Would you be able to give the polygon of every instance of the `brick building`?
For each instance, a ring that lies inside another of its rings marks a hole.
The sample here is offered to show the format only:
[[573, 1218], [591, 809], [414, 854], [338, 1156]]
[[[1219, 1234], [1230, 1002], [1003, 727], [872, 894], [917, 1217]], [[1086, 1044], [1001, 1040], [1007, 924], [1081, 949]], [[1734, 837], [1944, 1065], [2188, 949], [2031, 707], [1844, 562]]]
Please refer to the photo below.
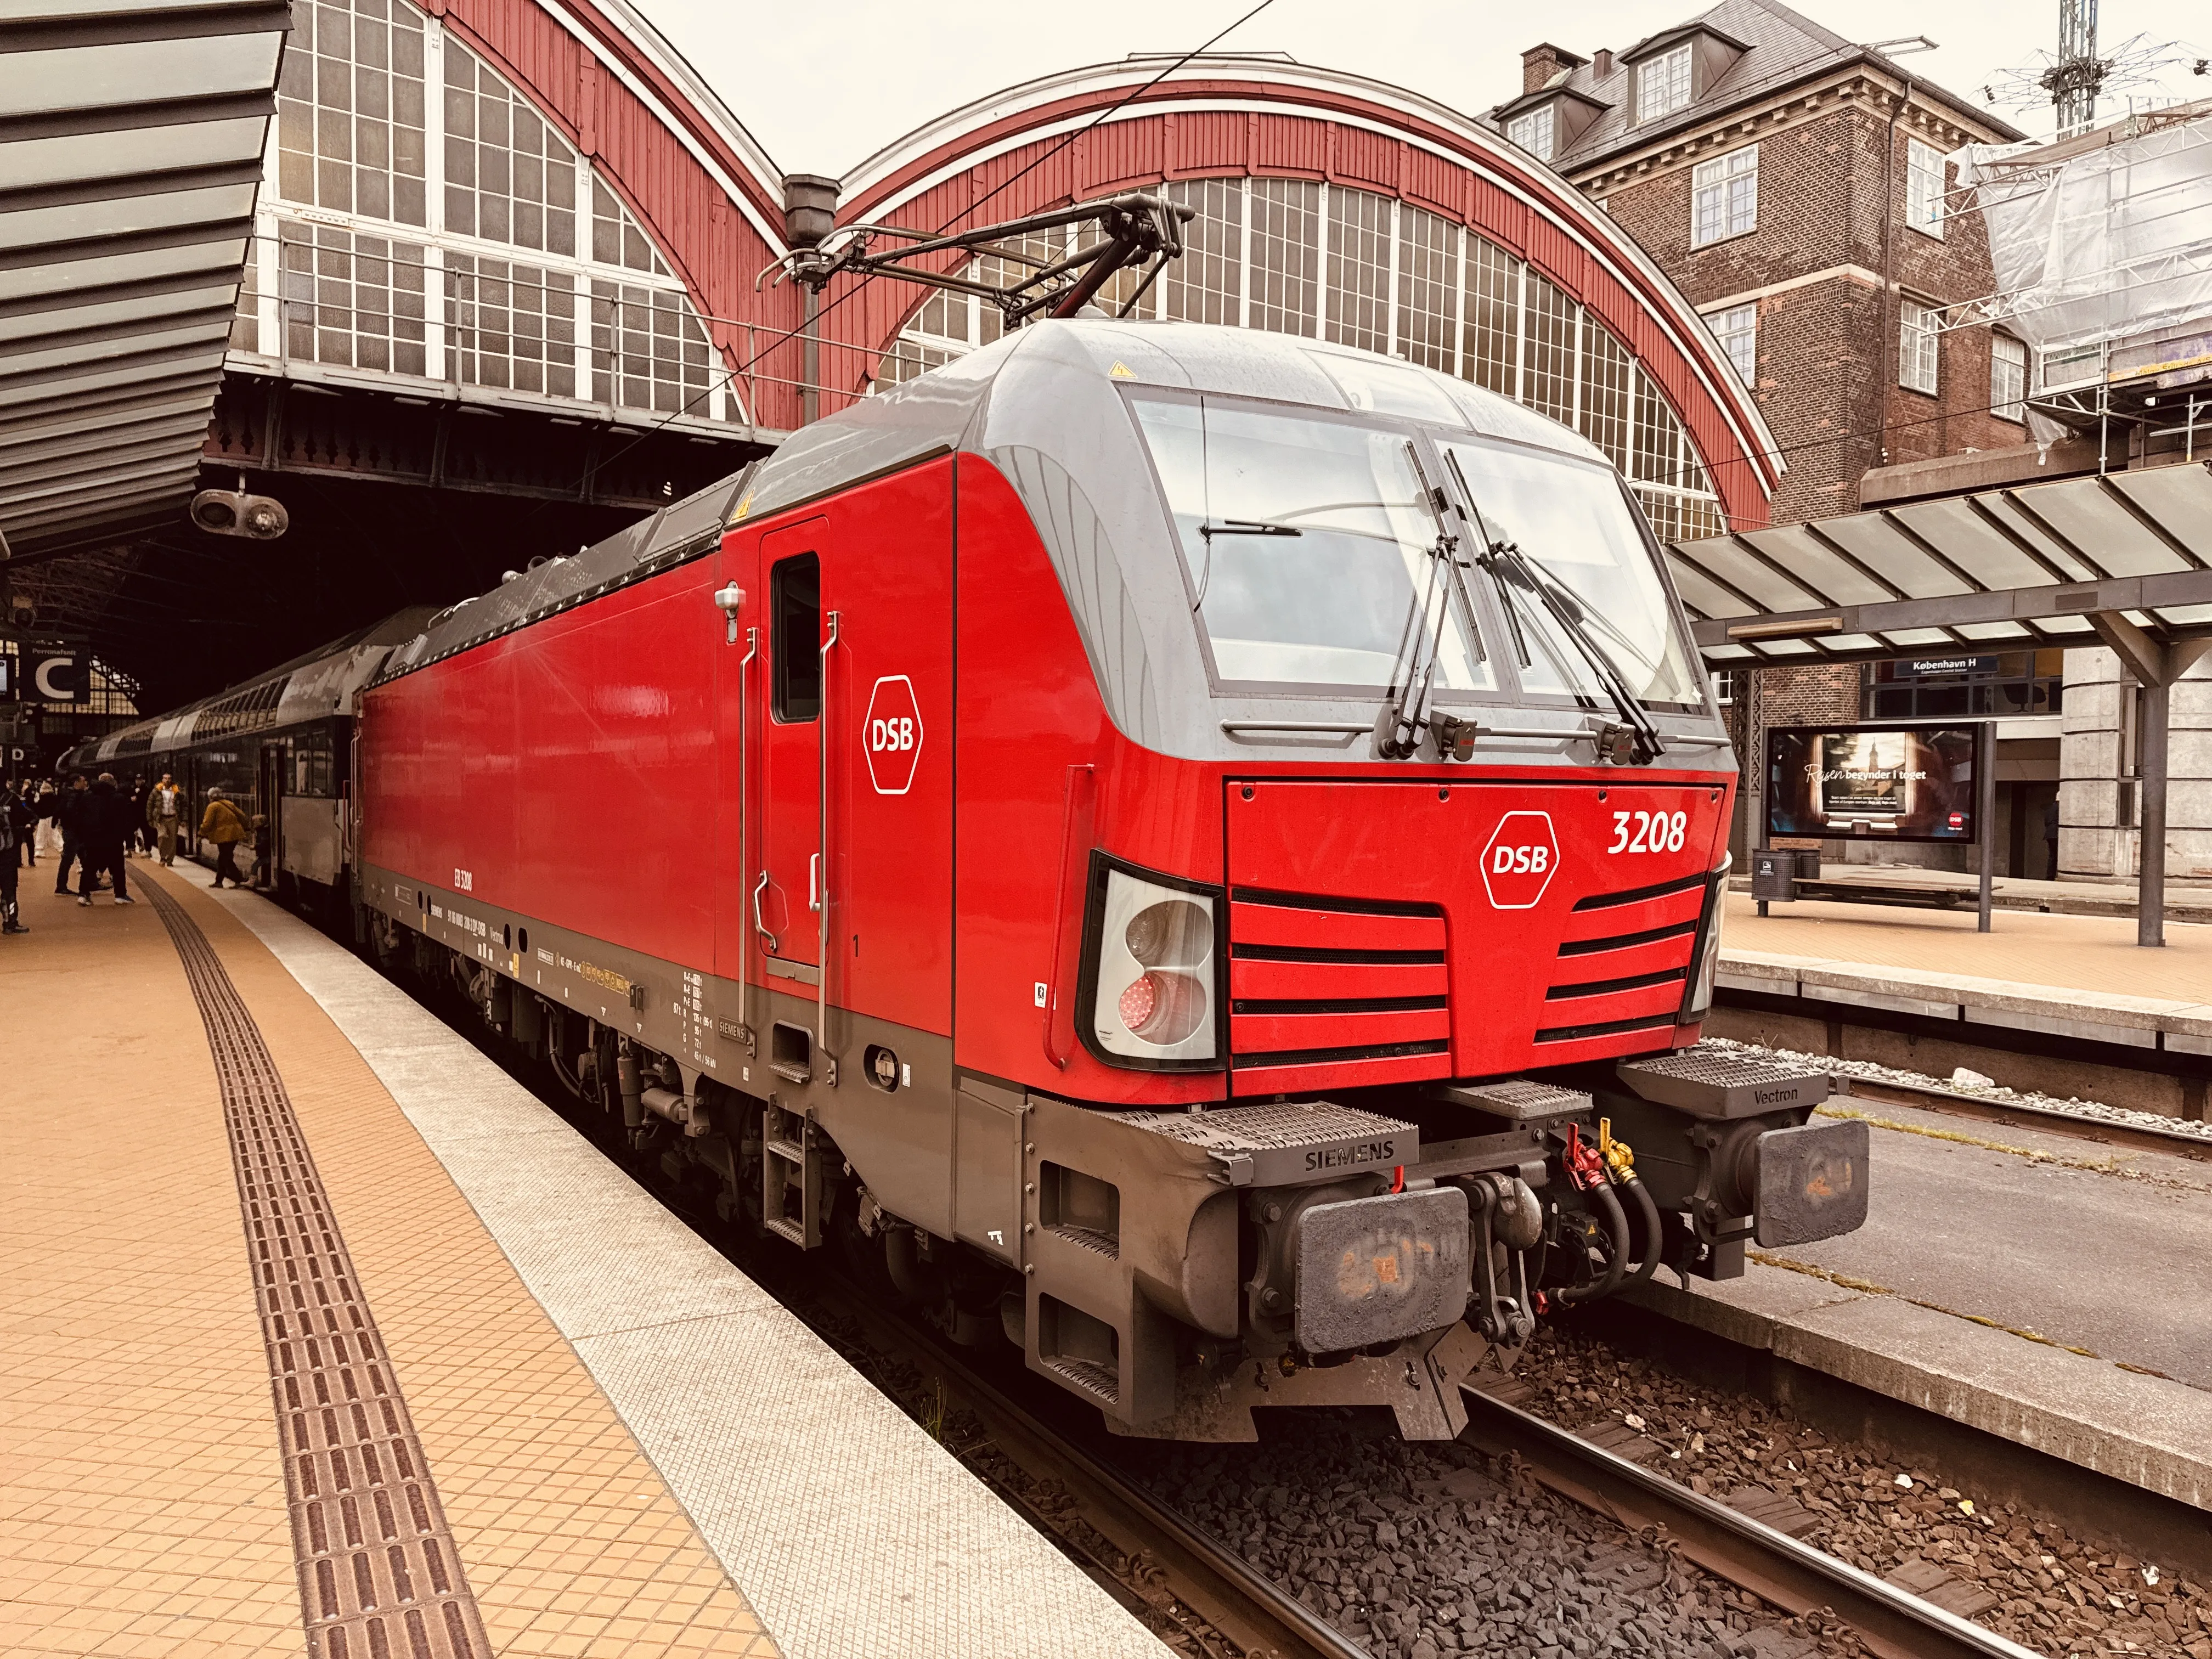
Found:
[[[1987, 327], [1935, 328], [1942, 308], [1990, 295], [1994, 285], [1981, 219], [1943, 211], [1954, 179], [1944, 156], [1968, 143], [2011, 143], [2020, 132], [1878, 52], [1847, 40], [1775, 0], [1723, 0], [1720, 5], [1621, 49], [1577, 52], [1547, 42], [1523, 52], [1523, 94], [1491, 112], [1506, 137], [1547, 161], [1632, 234], [1701, 313], [1753, 391], [1787, 464], [1771, 506], [1775, 523], [1794, 522], [1857, 511], [1869, 472], [1966, 452], [2014, 448], [2025, 442], [2026, 348]], [[2057, 714], [2047, 700], [2058, 665], [2014, 653], [2002, 659], [1960, 659], [1953, 673], [1923, 664], [1764, 671], [1755, 725], [1843, 723], [1906, 710], [1963, 716], [2017, 706], [2000, 753], [2000, 857], [2033, 818], [2021, 873], [2044, 874], [2039, 814], [2057, 779]], [[1931, 849], [1928, 861], [1959, 861], [1959, 849]]]

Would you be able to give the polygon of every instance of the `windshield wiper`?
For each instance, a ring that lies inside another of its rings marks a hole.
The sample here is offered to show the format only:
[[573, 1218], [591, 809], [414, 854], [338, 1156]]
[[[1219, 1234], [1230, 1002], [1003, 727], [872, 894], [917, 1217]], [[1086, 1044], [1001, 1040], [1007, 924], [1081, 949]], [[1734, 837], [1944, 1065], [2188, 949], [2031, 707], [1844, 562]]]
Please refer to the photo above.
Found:
[[1581, 601], [1512, 541], [1492, 538], [1477, 500], [1455, 457], [1447, 451], [1446, 460], [1473, 511], [1486, 550], [1477, 560], [1491, 576], [1515, 629], [1524, 665], [1531, 662], [1516, 615], [1523, 592], [1533, 595], [1570, 641], [1584, 658], [1626, 727], [1601, 730], [1597, 735], [1600, 755], [1620, 763], [1647, 764], [1664, 752], [1658, 730], [1629, 687], [1615, 660], [1588, 629], [1588, 614]]
[[1301, 529], [1285, 525], [1240, 520], [1202, 522], [1197, 528], [1200, 534], [1209, 543], [1216, 536], [1301, 537], [1305, 533]]
[[[1415, 647], [1402, 690], [1393, 684], [1385, 710], [1390, 722], [1390, 733], [1377, 743], [1380, 754], [1386, 759], [1405, 759], [1416, 753], [1428, 723], [1427, 708], [1442, 651], [1442, 639], [1455, 591], [1462, 592], [1455, 554], [1459, 538], [1449, 532], [1442, 511], [1443, 493], [1430, 485], [1415, 446], [1409, 441], [1405, 447], [1422, 501], [1437, 528], [1428, 583], [1415, 601], [1423, 607], [1439, 586], [1437, 579], [1439, 566], [1446, 572], [1437, 606], [1437, 624], [1425, 669], [1421, 661], [1420, 635], [1415, 626], [1425, 613], [1419, 609], [1408, 621], [1408, 633]], [[1471, 759], [1474, 733], [1472, 723], [1447, 719], [1437, 735], [1440, 755]]]

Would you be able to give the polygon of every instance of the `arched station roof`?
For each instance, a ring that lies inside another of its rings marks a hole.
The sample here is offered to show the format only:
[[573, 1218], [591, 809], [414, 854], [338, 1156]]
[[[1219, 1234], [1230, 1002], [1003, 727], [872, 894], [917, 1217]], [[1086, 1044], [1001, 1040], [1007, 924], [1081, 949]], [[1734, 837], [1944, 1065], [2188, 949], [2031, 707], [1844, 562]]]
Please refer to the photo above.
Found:
[[[1151, 87], [1170, 60], [1145, 58], [1074, 70], [1018, 85], [951, 112], [877, 152], [843, 179], [840, 224], [882, 222], [927, 230], [988, 222], [1121, 191], [1203, 178], [1304, 179], [1393, 198], [1457, 223], [1524, 260], [1601, 322], [1664, 393], [1700, 457], [1732, 525], [1762, 526], [1781, 465], [1771, 435], [1733, 367], [1688, 302], [1629, 236], [1564, 179], [1467, 115], [1402, 88], [1267, 55], [1200, 58]], [[863, 354], [888, 346], [915, 307], [911, 289], [878, 281], [838, 309], [827, 327], [853, 348], [849, 362], [828, 371], [869, 374]]]

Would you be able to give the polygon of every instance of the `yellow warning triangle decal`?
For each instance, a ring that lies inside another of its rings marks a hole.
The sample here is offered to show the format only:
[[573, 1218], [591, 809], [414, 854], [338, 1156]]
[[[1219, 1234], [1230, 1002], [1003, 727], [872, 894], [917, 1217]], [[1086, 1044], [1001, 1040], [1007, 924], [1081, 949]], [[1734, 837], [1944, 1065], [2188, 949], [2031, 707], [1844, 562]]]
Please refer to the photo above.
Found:
[[1136, 378], [1133, 372], [1122, 362], [1115, 361], [1109, 369], [1109, 377], [1118, 379], [1132, 379]]

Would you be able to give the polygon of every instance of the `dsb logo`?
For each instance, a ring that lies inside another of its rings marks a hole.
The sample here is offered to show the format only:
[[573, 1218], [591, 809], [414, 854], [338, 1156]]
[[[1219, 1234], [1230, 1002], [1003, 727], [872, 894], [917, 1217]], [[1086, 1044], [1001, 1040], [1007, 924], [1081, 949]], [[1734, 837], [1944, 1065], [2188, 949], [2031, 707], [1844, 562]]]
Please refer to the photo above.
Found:
[[920, 709], [908, 676], [884, 676], [874, 684], [864, 716], [863, 736], [872, 787], [879, 795], [896, 796], [906, 794], [912, 786], [925, 733]]
[[1485, 847], [1480, 865], [1486, 891], [1494, 908], [1515, 910], [1533, 908], [1540, 900], [1559, 863], [1556, 836], [1549, 813], [1539, 811], [1516, 811], [1503, 817]]

